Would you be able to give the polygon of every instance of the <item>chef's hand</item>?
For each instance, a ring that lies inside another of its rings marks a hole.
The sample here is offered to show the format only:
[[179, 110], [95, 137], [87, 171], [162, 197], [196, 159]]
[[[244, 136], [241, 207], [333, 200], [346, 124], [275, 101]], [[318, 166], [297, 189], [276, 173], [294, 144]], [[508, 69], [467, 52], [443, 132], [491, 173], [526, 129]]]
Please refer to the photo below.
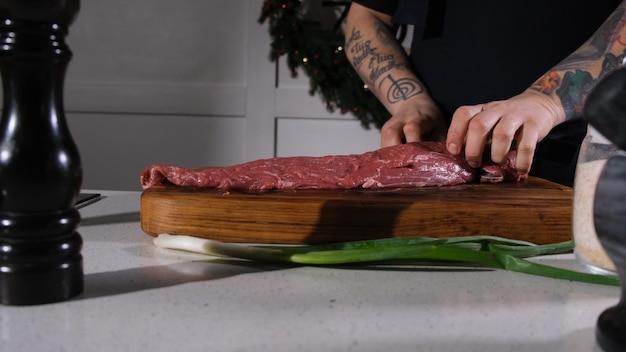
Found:
[[431, 98], [425, 98], [421, 99], [412, 99], [412, 101], [407, 101], [403, 106], [399, 107], [392, 112], [392, 117], [381, 127], [381, 147], [385, 147], [405, 143], [403, 142], [430, 141], [444, 141], [446, 128], [445, 120], [441, 111]]
[[470, 165], [474, 167], [479, 167], [482, 161], [482, 155], [486, 145], [491, 142], [491, 161], [498, 163], [504, 162], [514, 140], [517, 148], [516, 170], [524, 175], [530, 171], [537, 143], [546, 136], [553, 127], [565, 120], [565, 113], [561, 105], [549, 96], [530, 88], [524, 92], [507, 100], [493, 102], [471, 106], [464, 106], [457, 109], [454, 114], [447, 135], [446, 145], [449, 152], [456, 155], [463, 154]]

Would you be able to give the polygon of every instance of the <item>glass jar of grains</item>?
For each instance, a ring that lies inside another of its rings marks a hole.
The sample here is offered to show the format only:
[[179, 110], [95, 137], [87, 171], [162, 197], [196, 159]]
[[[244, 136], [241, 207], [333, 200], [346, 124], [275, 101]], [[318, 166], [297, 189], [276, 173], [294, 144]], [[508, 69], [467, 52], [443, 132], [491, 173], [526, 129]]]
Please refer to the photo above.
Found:
[[616, 274], [616, 268], [604, 250], [599, 241], [595, 230], [593, 213], [595, 192], [599, 177], [608, 159], [620, 150], [592, 127], [588, 125], [588, 133], [582, 142], [576, 168], [573, 192], [573, 211], [572, 226], [575, 256], [590, 272], [601, 274]]

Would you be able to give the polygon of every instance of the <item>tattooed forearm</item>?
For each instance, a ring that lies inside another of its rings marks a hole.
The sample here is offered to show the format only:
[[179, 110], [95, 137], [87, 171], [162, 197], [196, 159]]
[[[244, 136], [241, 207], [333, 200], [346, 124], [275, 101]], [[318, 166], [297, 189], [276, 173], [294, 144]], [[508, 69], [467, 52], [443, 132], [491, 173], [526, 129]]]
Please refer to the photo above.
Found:
[[580, 116], [587, 96], [597, 82], [609, 73], [622, 66], [626, 52], [618, 57], [610, 53], [605, 55], [600, 74], [594, 78], [590, 72], [579, 69], [578, 70], [564, 72], [562, 80], [556, 70], [551, 70], [534, 83], [530, 88], [548, 95], [554, 93], [558, 96], [567, 117]]
[[401, 61], [399, 62], [393, 52], [400, 52], [402, 49], [390, 32], [388, 27], [377, 21], [375, 25], [376, 36], [379, 42], [384, 46], [392, 49], [390, 53], [382, 54], [376, 52], [370, 59], [368, 67], [369, 71], [369, 82], [375, 82], [386, 73], [394, 69], [399, 69], [403, 70], [407, 68], [407, 63]]
[[556, 68], [562, 70], [567, 70], [580, 68], [581, 64], [588, 63], [601, 58], [607, 51], [610, 45], [614, 43], [616, 40], [620, 40], [620, 32], [624, 25], [623, 19], [626, 11], [622, 6], [612, 13], [612, 14], [598, 30], [596, 34], [592, 37], [586, 45], [575, 53], [564, 60]]
[[352, 64], [367, 85], [374, 89], [378, 88], [377, 82], [384, 76], [396, 70], [405, 70], [409, 69], [408, 59], [405, 52], [397, 41], [390, 28], [384, 23], [376, 20], [372, 25], [373, 30], [367, 34], [357, 27], [353, 27], [346, 38], [346, 51]]
[[602, 65], [602, 69], [599, 75], [595, 78], [588, 72], [580, 70], [565, 73], [561, 86], [557, 89], [556, 93], [560, 100], [567, 116], [580, 116], [587, 96], [596, 84], [609, 73], [620, 67], [625, 55], [616, 56], [612, 54], [606, 54]]
[[588, 41], [576, 51], [535, 82], [530, 88], [559, 99], [564, 110], [566, 119], [581, 115], [586, 98], [595, 85], [609, 73], [624, 65], [624, 60], [626, 52], [626, 2], [623, 2], [611, 15]]
[[[353, 29], [352, 35], [350, 37], [346, 42], [346, 47], [352, 55], [352, 64], [357, 70], [361, 69], [364, 62], [368, 63], [367, 67], [370, 71], [369, 78], [372, 82], [376, 81], [380, 76], [391, 69], [395, 68], [402, 69], [406, 68], [406, 63], [397, 61], [394, 54], [390, 52], [381, 53], [379, 49], [373, 45], [372, 40], [363, 40], [360, 34], [360, 32]], [[379, 34], [379, 40], [381, 37]]]

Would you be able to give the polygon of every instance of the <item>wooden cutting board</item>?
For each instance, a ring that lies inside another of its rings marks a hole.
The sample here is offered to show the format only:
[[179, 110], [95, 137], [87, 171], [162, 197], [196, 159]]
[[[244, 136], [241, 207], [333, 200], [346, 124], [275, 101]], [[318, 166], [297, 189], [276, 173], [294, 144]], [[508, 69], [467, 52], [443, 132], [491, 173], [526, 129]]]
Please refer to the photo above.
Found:
[[477, 184], [429, 188], [380, 190], [347, 190], [337, 191], [323, 190], [244, 192], [169, 186], [156, 186], [143, 191], [141, 198], [141, 225], [144, 232], [153, 236], [163, 233], [194, 236], [230, 242], [296, 244], [337, 242], [378, 238], [424, 236], [433, 237], [451, 237], [471, 235], [492, 235], [524, 240], [540, 244], [571, 240], [572, 189], [546, 180], [531, 177], [528, 181], [519, 183]]

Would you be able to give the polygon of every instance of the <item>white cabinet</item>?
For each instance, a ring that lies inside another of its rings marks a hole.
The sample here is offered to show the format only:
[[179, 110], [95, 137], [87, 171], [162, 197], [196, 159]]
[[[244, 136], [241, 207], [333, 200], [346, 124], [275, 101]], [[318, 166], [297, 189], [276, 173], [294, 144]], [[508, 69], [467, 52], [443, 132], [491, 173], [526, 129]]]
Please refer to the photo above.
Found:
[[379, 147], [380, 132], [374, 128], [366, 129], [350, 114], [342, 114], [338, 111], [331, 113], [326, 110], [325, 105], [319, 96], [310, 96], [309, 91], [308, 77], [300, 73], [296, 79], [292, 78], [284, 62], [278, 62], [278, 83], [275, 96], [276, 102], [275, 108], [276, 124], [276, 156], [285, 156], [309, 155], [314, 156], [338, 154], [362, 153]]
[[150, 164], [165, 163], [191, 167], [217, 165], [226, 165], [275, 156], [341, 154], [367, 151], [378, 147], [379, 131], [363, 129], [353, 116], [327, 112], [320, 98], [308, 95], [308, 81], [304, 75], [293, 80], [282, 63], [277, 66], [269, 61], [270, 38], [266, 26], [258, 23], [263, 0], [113, 0], [103, 1], [85, 0], [66, 40], [75, 55], [69, 65], [65, 86], [65, 107], [72, 134], [78, 145], [83, 163], [85, 188], [138, 190], [141, 171]]

